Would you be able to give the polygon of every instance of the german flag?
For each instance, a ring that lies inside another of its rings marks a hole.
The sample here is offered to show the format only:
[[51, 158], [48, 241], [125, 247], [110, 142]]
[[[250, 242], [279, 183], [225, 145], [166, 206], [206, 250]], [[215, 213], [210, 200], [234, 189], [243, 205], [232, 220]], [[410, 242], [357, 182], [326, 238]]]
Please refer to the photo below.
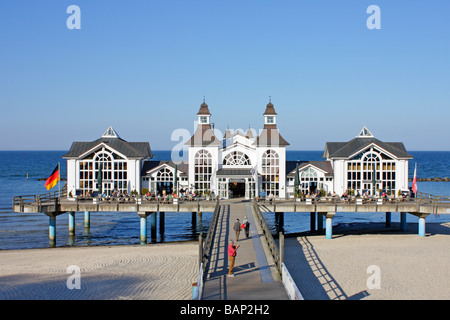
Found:
[[60, 179], [59, 164], [58, 164], [49, 177], [46, 181], [45, 183], [45, 187], [49, 190], [55, 186]]

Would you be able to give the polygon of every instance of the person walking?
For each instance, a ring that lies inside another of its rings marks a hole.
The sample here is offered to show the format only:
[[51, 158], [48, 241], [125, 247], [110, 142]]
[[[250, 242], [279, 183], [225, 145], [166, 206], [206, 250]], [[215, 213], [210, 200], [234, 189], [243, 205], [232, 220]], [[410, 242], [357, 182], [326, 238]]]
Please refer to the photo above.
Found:
[[239, 245], [235, 246], [233, 240], [231, 240], [228, 247], [228, 252], [229, 264], [230, 262], [228, 277], [233, 277], [235, 276], [233, 272], [233, 270], [235, 262], [235, 258], [237, 254], [237, 250], [240, 246]]
[[245, 231], [246, 238], [250, 237], [249, 236], [249, 228], [250, 224], [247, 218], [248, 217], [244, 217], [243, 224], [242, 224]]
[[239, 219], [236, 219], [236, 220], [233, 226], [233, 230], [235, 231], [236, 237], [236, 242], [238, 242], [240, 232], [241, 228], [241, 225]]

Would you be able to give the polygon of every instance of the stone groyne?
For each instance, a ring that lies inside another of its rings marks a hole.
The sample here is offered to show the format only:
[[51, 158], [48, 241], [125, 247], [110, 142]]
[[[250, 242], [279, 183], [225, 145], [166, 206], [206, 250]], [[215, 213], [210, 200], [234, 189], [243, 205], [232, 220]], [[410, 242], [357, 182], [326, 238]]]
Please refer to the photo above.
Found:
[[[418, 178], [417, 181], [420, 182], [450, 182], [450, 178], [448, 177], [441, 178], [437, 177], [432, 177], [434, 178]], [[413, 181], [412, 177], [411, 179], [410, 177], [409, 181]]]

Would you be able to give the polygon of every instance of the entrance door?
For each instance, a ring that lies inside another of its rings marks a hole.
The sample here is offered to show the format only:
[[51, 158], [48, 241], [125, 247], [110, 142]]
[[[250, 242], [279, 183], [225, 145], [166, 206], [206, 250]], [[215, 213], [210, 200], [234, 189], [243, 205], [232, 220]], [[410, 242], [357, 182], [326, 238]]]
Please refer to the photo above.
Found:
[[157, 182], [157, 193], [161, 196], [164, 194], [168, 195], [172, 193], [173, 191], [173, 183], [171, 182]]
[[229, 185], [229, 194], [230, 198], [236, 198], [245, 197], [245, 182], [230, 182]]

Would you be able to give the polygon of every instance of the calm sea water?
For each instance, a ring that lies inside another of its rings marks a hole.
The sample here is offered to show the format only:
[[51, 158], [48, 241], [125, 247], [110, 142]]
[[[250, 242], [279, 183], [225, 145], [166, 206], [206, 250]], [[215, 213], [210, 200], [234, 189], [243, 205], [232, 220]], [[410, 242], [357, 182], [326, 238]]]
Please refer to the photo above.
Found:
[[[44, 182], [37, 179], [47, 178], [58, 163], [61, 163], [61, 177], [66, 177], [66, 162], [61, 157], [67, 151], [0, 151], [0, 249], [44, 248], [49, 246], [48, 235], [48, 217], [43, 214], [21, 214], [12, 212], [12, 197], [20, 195], [34, 195], [48, 192], [44, 186]], [[139, 244], [139, 218], [135, 212], [124, 213], [110, 212], [100, 213], [92, 212], [91, 217], [91, 226], [89, 235], [84, 233], [84, 213], [76, 213], [76, 233], [74, 238], [68, 237], [68, 217], [64, 214], [57, 217], [56, 240], [56, 246], [117, 245]], [[203, 213], [202, 220], [197, 220], [197, 225], [193, 226], [190, 213], [181, 213], [167, 212], [165, 216], [165, 232], [161, 234], [159, 228], [159, 216], [156, 242], [167, 242], [197, 239], [199, 232], [207, 232], [212, 213]], [[414, 163], [417, 162], [418, 172], [418, 177], [450, 177], [450, 152], [409, 152], [415, 157], [410, 163], [410, 178], [414, 170]], [[289, 233], [309, 230], [309, 213], [305, 214], [285, 214], [285, 232]], [[333, 224], [358, 222], [385, 221], [384, 213], [376, 213], [360, 215], [353, 214], [337, 215], [333, 220]], [[419, 191], [433, 194], [450, 196], [450, 182], [419, 182]], [[287, 151], [287, 160], [322, 160], [320, 151]], [[154, 151], [156, 160], [165, 160], [170, 159], [170, 151]], [[450, 217], [442, 215], [436, 217], [432, 215], [427, 218], [427, 223], [449, 221]], [[275, 228], [273, 215], [266, 215], [269, 225]], [[408, 222], [415, 221], [413, 216], [408, 215]], [[391, 219], [395, 222], [395, 213]]]

